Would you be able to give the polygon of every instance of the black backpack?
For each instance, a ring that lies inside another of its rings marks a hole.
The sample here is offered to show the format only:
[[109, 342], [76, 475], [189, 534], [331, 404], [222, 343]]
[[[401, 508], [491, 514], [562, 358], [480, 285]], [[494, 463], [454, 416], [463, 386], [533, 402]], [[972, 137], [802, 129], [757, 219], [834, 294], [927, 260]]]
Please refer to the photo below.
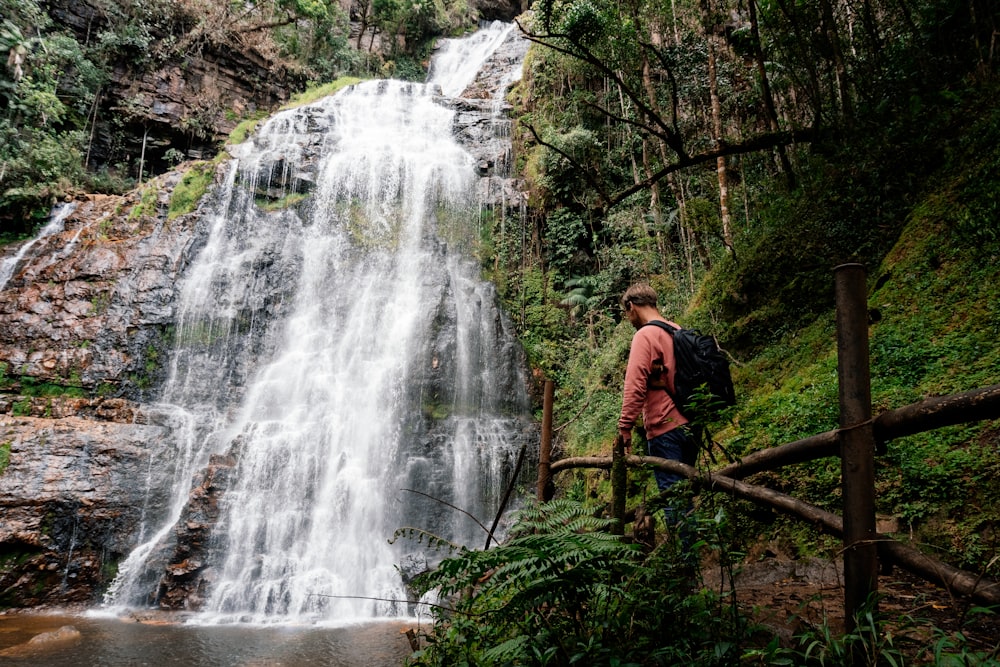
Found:
[[[674, 378], [675, 390], [671, 395], [680, 412], [690, 420], [700, 421], [704, 418], [711, 419], [721, 410], [736, 403], [735, 393], [727, 359], [713, 337], [701, 334], [698, 330], [676, 328], [663, 321], [653, 320], [643, 326], [655, 325], [668, 332], [673, 338], [676, 369]], [[650, 375], [649, 388], [667, 390], [665, 369], [656, 363]]]

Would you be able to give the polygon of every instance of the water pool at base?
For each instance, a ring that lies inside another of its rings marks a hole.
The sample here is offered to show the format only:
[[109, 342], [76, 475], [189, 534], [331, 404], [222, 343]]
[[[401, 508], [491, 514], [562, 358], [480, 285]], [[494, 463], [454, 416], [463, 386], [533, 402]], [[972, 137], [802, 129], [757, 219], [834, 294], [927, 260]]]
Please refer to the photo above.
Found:
[[[44, 667], [163, 667], [170, 666], [201, 667], [294, 667], [314, 665], [328, 667], [400, 667], [411, 652], [405, 629], [417, 627], [415, 621], [367, 621], [335, 627], [312, 626], [190, 625], [174, 617], [151, 617], [142, 621], [61, 613], [0, 615], [0, 665]], [[29, 640], [41, 634], [54, 632], [66, 626], [74, 628], [80, 635], [67, 631], [66, 638], [28, 644]]]

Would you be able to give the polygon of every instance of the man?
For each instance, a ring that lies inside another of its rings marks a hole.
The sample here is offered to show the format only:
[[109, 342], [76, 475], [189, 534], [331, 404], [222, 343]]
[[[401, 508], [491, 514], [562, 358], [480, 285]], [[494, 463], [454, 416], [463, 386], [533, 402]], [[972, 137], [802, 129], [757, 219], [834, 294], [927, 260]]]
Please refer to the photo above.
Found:
[[[623, 392], [623, 402], [619, 423], [619, 437], [623, 441], [626, 453], [630, 451], [632, 430], [641, 414], [647, 438], [649, 455], [695, 465], [698, 448], [685, 427], [688, 421], [676, 406], [671, 396], [674, 386], [675, 363], [673, 337], [658, 325], [644, 326], [653, 321], [663, 321], [675, 327], [679, 326], [666, 320], [657, 310], [657, 293], [647, 284], [637, 284], [630, 287], [622, 296], [622, 305], [626, 316], [637, 331], [632, 338]], [[691, 506], [689, 501], [682, 506], [669, 505], [663, 510], [668, 528], [673, 528]], [[659, 489], [665, 491], [684, 478], [680, 475], [658, 469], [653, 472]], [[669, 391], [650, 387], [651, 379], [662, 385], [664, 380]]]

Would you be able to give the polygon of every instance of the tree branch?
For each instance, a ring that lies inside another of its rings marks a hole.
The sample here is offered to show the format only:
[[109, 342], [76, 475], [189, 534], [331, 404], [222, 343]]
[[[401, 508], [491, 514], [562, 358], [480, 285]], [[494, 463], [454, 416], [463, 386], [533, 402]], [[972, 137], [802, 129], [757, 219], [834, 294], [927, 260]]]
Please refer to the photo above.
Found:
[[[605, 76], [614, 81], [643, 114], [654, 124], [662, 128], [663, 139], [677, 155], [682, 158], [686, 156], [681, 135], [668, 126], [662, 117], [647, 105], [636, 91], [614, 70], [608, 66], [588, 49], [572, 39], [567, 35], [549, 32], [543, 36], [529, 31], [515, 19], [518, 26], [525, 38], [533, 42], [592, 65]], [[562, 40], [571, 45], [577, 50], [558, 45], [555, 40]]]
[[443, 500], [417, 490], [403, 488], [401, 490], [422, 496], [451, 508], [465, 515], [471, 519], [489, 536], [493, 539], [493, 533], [477, 518], [469, 512]]
[[524, 123], [524, 125], [531, 133], [539, 145], [544, 146], [555, 152], [568, 161], [572, 165], [577, 168], [584, 178], [596, 191], [602, 202], [602, 208], [606, 210], [609, 198], [604, 188], [594, 177], [589, 170], [560, 148], [542, 139], [534, 127], [530, 124]]
[[[703, 472], [679, 462], [653, 457], [642, 457], [630, 456], [627, 463], [647, 465], [683, 475], [698, 485], [710, 491], [724, 491], [750, 501], [808, 521], [821, 530], [838, 537], [843, 537], [843, 520], [840, 516], [800, 500], [765, 487], [757, 486], [709, 472]], [[875, 537], [880, 557], [954, 593], [968, 597], [982, 604], [995, 605], [1000, 603], [1000, 582], [993, 581], [980, 574], [961, 570], [925, 554], [913, 547], [897, 541], [888, 535], [879, 534]], [[630, 513], [634, 519], [634, 511]]]

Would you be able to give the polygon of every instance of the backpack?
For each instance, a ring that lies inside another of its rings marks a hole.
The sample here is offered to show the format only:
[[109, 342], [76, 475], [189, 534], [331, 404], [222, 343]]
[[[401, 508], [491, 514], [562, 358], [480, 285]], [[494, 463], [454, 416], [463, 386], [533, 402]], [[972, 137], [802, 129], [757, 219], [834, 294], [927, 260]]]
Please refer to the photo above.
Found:
[[[710, 419], [725, 407], [735, 405], [736, 399], [728, 361], [713, 337], [705, 335], [694, 329], [677, 329], [663, 321], [653, 320], [642, 326], [655, 325], [669, 333], [674, 340], [675, 372], [675, 390], [671, 395], [680, 412], [690, 419], [694, 417]], [[656, 362], [650, 375], [649, 388], [669, 391], [666, 384], [667, 377], [662, 363]]]

